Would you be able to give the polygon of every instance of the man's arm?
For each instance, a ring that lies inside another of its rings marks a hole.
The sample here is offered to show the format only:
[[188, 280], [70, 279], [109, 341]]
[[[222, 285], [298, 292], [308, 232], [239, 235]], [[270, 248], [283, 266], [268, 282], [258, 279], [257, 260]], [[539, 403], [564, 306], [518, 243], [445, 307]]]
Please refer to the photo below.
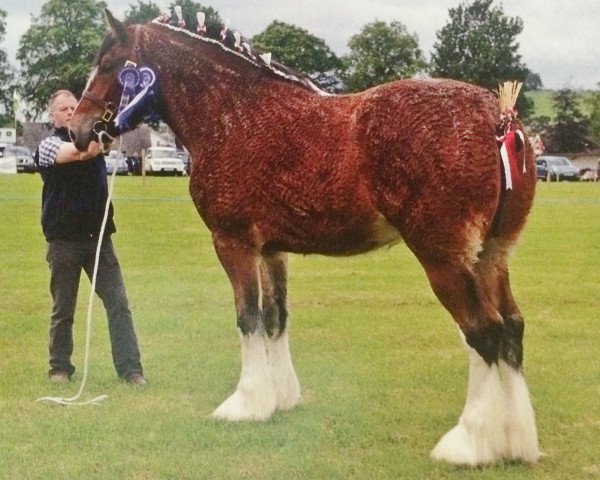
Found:
[[58, 164], [69, 163], [73, 162], [90, 160], [100, 153], [100, 145], [98, 142], [92, 141], [86, 151], [80, 151], [76, 149], [73, 143], [69, 142], [62, 142], [56, 153], [55, 163]]
[[87, 150], [82, 152], [78, 151], [75, 147], [73, 143], [67, 141], [63, 141], [57, 136], [51, 136], [46, 138], [41, 142], [37, 152], [38, 158], [38, 164], [42, 169], [57, 164], [62, 164], [90, 160], [100, 153], [100, 145], [96, 142], [91, 142]]

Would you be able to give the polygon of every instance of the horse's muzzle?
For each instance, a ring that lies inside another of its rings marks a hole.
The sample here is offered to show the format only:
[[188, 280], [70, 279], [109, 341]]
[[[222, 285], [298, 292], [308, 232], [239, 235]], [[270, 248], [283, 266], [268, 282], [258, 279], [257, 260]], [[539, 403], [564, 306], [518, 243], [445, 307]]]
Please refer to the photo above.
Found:
[[69, 127], [69, 135], [72, 142], [79, 151], [85, 151], [89, 146], [90, 142], [94, 140], [93, 126], [95, 121], [91, 118], [86, 118], [75, 115], [71, 120]]

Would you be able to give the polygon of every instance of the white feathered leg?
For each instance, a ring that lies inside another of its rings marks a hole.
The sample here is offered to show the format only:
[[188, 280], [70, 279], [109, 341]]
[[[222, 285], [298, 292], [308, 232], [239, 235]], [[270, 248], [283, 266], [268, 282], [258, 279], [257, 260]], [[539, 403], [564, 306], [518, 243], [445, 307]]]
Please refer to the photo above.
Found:
[[430, 455], [435, 459], [452, 463], [472, 466], [491, 463], [502, 460], [524, 460], [528, 462], [536, 462], [541, 455], [538, 446], [534, 415], [525, 381], [521, 373], [502, 361], [497, 365], [487, 365], [474, 349], [468, 347], [470, 360], [469, 377], [466, 405], [457, 425], [443, 436]]
[[301, 400], [301, 391], [300, 386], [292, 361], [289, 344], [288, 328], [280, 335], [267, 340], [267, 347], [273, 375], [273, 382], [277, 398], [277, 409], [288, 410], [299, 404]]
[[215, 417], [231, 421], [246, 420], [264, 420], [270, 417], [277, 407], [277, 395], [274, 387], [272, 371], [268, 356], [265, 334], [255, 333], [244, 335], [240, 333], [242, 364], [240, 378], [236, 391], [211, 414]]
[[522, 372], [518, 372], [501, 360], [499, 366], [499, 372], [506, 400], [507, 416], [505, 427], [509, 450], [509, 459], [521, 459], [530, 463], [535, 463], [542, 455], [539, 449], [535, 417], [527, 386]]

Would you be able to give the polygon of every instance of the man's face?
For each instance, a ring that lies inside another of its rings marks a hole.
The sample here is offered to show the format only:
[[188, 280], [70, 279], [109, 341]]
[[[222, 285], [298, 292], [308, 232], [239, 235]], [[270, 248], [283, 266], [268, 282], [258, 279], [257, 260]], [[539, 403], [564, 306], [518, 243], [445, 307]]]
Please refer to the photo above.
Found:
[[78, 102], [73, 96], [66, 94], [61, 94], [55, 98], [51, 118], [53, 125], [57, 128], [68, 127], [72, 116]]

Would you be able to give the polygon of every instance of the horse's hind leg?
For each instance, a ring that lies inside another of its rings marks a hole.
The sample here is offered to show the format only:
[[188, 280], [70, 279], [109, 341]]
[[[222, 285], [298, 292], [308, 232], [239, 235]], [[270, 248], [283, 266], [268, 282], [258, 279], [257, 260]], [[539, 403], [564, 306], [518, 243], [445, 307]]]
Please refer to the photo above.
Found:
[[278, 409], [287, 410], [297, 405], [301, 400], [301, 391], [292, 361], [289, 345], [289, 330], [287, 300], [287, 253], [276, 253], [264, 257], [261, 265], [262, 303], [265, 329], [268, 337], [266, 341], [268, 355], [271, 366], [274, 387], [276, 392]]
[[483, 266], [491, 264], [492, 268], [483, 269], [483, 275], [488, 271], [493, 270], [496, 275], [490, 275], [493, 279], [497, 278], [498, 308], [503, 318], [505, 329], [512, 333], [505, 336], [498, 366], [503, 389], [510, 411], [510, 416], [506, 428], [506, 433], [510, 450], [508, 459], [522, 459], [529, 462], [536, 462], [541, 455], [538, 444], [534, 413], [530, 402], [528, 389], [523, 374], [523, 347], [524, 319], [514, 300], [510, 285], [508, 269], [506, 262], [508, 254], [501, 239], [493, 238], [488, 240], [485, 250], [487, 256], [483, 258]]
[[493, 260], [484, 260], [490, 264], [472, 268], [440, 263], [426, 265], [426, 270], [434, 291], [440, 300], [450, 312], [460, 328], [469, 354], [469, 380], [466, 403], [458, 424], [442, 438], [432, 452], [432, 457], [457, 464], [478, 465], [503, 460], [523, 460], [534, 463], [540, 455], [533, 411], [522, 371], [522, 346], [523, 324], [518, 310], [505, 316], [500, 314], [516, 308], [510, 294], [506, 271]]
[[277, 395], [274, 387], [268, 353], [267, 340], [260, 303], [261, 291], [259, 268], [260, 257], [251, 246], [245, 244], [238, 239], [227, 237], [213, 233], [213, 240], [217, 254], [233, 286], [241, 346], [241, 372], [236, 391], [213, 412], [213, 416], [231, 421], [242, 420], [263, 420], [269, 418], [277, 407]]

